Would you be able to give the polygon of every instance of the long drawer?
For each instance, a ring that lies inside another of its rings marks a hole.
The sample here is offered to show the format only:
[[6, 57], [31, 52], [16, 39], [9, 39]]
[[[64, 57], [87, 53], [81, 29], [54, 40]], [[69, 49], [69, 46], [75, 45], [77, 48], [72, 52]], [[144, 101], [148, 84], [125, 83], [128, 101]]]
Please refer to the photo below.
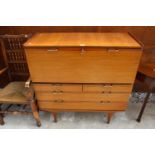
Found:
[[101, 102], [103, 103], [99, 102], [62, 102], [58, 103], [49, 101], [39, 101], [38, 104], [40, 109], [43, 110], [50, 110], [48, 111], [57, 110], [75, 110], [73, 111], [80, 110], [96, 111], [109, 110], [113, 110], [117, 111], [118, 109], [118, 111], [125, 110], [127, 107], [127, 102]]
[[36, 92], [43, 92], [41, 91], [46, 92], [44, 91], [50, 92], [48, 91], [53, 92], [82, 92], [82, 84], [33, 84], [33, 86]]
[[57, 93], [49, 92], [36, 92], [36, 94], [38, 101], [87, 101], [92, 102], [96, 101], [100, 102], [98, 101], [117, 102], [126, 102], [128, 101], [129, 93], [59, 93], [55, 92]]
[[125, 85], [121, 84], [123, 85], [119, 84], [84, 84], [83, 87], [83, 92], [100, 92], [98, 93], [105, 92], [118, 92], [123, 93], [121, 92], [126, 93], [130, 93], [132, 89], [132, 85]]

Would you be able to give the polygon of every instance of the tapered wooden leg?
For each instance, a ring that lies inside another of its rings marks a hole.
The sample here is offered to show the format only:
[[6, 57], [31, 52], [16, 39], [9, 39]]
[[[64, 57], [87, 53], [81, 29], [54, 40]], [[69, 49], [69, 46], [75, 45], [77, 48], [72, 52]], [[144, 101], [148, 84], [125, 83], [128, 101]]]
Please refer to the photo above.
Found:
[[145, 98], [141, 109], [137, 119], [137, 122], [140, 122], [143, 114], [146, 106], [148, 102], [149, 97], [151, 93], [149, 92], [148, 92]]
[[38, 127], [42, 126], [41, 125], [41, 123], [39, 115], [38, 108], [36, 102], [32, 102], [31, 105], [32, 112], [35, 119]]
[[52, 111], [52, 115], [54, 119], [54, 122], [57, 122], [57, 113], [53, 112]]
[[107, 123], [109, 124], [113, 115], [113, 112], [107, 112]]

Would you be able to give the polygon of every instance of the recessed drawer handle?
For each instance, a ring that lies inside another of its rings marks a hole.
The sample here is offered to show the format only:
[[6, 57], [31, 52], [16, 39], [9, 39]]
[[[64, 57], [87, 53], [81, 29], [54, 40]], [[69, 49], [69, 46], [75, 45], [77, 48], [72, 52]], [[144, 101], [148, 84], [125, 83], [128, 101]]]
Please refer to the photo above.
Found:
[[55, 94], [62, 93], [64, 92], [62, 91], [58, 91], [60, 90], [56, 91], [52, 91], [51, 93]]
[[102, 93], [109, 94], [113, 93], [110, 91], [102, 91]]
[[112, 103], [110, 101], [100, 101], [100, 104]]
[[57, 49], [49, 49], [46, 51], [51, 52], [55, 52], [59, 50]]
[[63, 100], [55, 100], [52, 102], [59, 103], [63, 103], [65, 101]]
[[108, 49], [108, 52], [119, 52], [119, 49]]
[[56, 84], [50, 84], [53, 86], [61, 86], [63, 85], [58, 83]]
[[103, 85], [103, 87], [110, 87], [111, 89], [112, 85]]

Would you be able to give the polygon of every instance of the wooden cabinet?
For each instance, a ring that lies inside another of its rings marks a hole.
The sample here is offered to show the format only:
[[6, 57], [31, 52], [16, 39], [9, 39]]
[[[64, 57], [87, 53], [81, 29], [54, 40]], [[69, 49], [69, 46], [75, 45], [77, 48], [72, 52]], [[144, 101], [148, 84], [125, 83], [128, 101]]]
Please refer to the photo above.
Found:
[[64, 111], [106, 111], [108, 114], [108, 121], [109, 123], [112, 112], [119, 111], [123, 111], [127, 108], [127, 104], [129, 96], [130, 95], [142, 52], [140, 46], [129, 34], [123, 33], [41, 33], [34, 36], [28, 41], [24, 45], [32, 82], [33, 86], [35, 90], [40, 110], [55, 112]]

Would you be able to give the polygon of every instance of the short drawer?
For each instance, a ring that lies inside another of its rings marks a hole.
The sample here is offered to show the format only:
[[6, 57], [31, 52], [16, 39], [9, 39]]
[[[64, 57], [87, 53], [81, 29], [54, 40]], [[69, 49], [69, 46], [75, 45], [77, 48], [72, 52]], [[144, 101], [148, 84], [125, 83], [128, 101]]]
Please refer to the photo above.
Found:
[[48, 91], [53, 92], [82, 92], [82, 85], [80, 84], [33, 84], [33, 86], [36, 92], [50, 92]]
[[37, 100], [46, 101], [86, 101], [93, 102], [98, 101], [98, 102], [102, 101], [119, 102], [126, 102], [128, 101], [129, 93], [123, 93], [125, 94], [121, 93], [57, 93], [45, 92], [47, 93], [40, 92], [36, 92]]
[[39, 101], [38, 104], [40, 109], [43, 110], [50, 110], [48, 111], [57, 110], [72, 110], [76, 111], [80, 110], [93, 111], [100, 111], [109, 110], [122, 111], [126, 110], [127, 106], [127, 103], [123, 102], [103, 102], [105, 103], [97, 102], [59, 102], [61, 103], [47, 101], [41, 102], [43, 101]]
[[114, 93], [112, 92], [116, 93], [114, 92], [126, 93], [130, 93], [132, 89], [132, 85], [128, 85], [130, 84], [126, 85], [122, 84], [123, 85], [111, 84], [84, 84], [83, 87], [83, 92], [101, 92], [99, 93], [104, 92], [110, 92]]

